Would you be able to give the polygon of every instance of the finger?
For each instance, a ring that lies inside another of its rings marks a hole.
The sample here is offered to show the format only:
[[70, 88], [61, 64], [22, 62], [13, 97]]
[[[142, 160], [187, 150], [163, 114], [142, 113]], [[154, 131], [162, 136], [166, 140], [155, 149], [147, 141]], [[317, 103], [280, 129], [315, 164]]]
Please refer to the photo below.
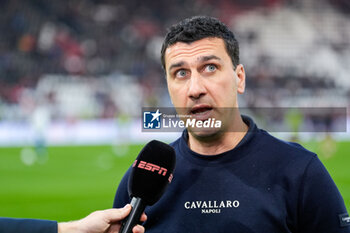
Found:
[[147, 215], [144, 213], [143, 213], [140, 219], [141, 222], [145, 222], [147, 219]]
[[122, 208], [116, 209], [107, 209], [103, 211], [105, 215], [107, 220], [110, 222], [114, 222], [119, 221], [125, 218], [130, 213], [131, 209], [131, 205], [129, 204], [128, 204]]
[[140, 225], [135, 225], [137, 226], [133, 227], [133, 233], [144, 233], [145, 231], [144, 227]]
[[120, 224], [111, 224], [110, 229], [109, 227], [108, 233], [119, 233], [120, 228]]

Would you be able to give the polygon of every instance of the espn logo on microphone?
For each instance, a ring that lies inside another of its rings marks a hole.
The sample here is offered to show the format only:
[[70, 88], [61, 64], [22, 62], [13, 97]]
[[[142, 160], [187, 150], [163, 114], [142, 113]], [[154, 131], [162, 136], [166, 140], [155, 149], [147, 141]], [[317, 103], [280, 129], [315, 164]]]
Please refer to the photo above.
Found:
[[[149, 163], [144, 161], [140, 161], [136, 168], [138, 168], [152, 172], [157, 172], [159, 175], [166, 176], [166, 175], [168, 171], [167, 169], [159, 166], [152, 163]], [[173, 176], [171, 173], [168, 180], [169, 182], [170, 183], [173, 177]], [[137, 160], [135, 160], [132, 167], [135, 167], [137, 163]]]

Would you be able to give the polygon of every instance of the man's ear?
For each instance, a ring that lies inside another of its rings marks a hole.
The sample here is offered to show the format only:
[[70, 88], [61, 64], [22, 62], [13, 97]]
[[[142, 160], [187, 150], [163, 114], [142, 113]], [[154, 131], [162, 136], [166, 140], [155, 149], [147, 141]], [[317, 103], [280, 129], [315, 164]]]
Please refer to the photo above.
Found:
[[245, 81], [246, 75], [245, 77], [245, 72], [244, 68], [242, 64], [238, 64], [240, 65], [237, 65], [235, 72], [237, 76], [237, 91], [239, 94], [243, 94], [245, 90]]

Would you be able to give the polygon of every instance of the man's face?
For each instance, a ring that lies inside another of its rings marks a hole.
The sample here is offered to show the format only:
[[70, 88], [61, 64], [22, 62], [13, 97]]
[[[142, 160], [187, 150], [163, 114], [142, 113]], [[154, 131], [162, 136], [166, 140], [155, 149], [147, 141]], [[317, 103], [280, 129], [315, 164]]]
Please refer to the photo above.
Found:
[[204, 120], [211, 118], [219, 119], [226, 121], [222, 113], [223, 108], [228, 108], [233, 109], [238, 107], [237, 97], [237, 93], [243, 93], [245, 86], [245, 73], [242, 65], [238, 65], [235, 71], [230, 57], [226, 51], [224, 41], [220, 38], [205, 38], [188, 44], [182, 42], [178, 42], [168, 47], [165, 52], [165, 66], [169, 93], [173, 103], [176, 108], [185, 108], [189, 111], [187, 113], [200, 120]]

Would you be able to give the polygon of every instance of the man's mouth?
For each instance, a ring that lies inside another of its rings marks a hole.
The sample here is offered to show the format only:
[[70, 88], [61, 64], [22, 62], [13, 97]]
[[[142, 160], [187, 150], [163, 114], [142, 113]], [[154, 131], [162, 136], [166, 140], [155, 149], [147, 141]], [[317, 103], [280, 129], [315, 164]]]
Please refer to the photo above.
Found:
[[191, 108], [190, 113], [190, 115], [197, 119], [198, 120], [207, 120], [211, 114], [212, 113], [213, 107], [209, 106], [210, 105], [200, 104], [202, 105], [197, 105]]

